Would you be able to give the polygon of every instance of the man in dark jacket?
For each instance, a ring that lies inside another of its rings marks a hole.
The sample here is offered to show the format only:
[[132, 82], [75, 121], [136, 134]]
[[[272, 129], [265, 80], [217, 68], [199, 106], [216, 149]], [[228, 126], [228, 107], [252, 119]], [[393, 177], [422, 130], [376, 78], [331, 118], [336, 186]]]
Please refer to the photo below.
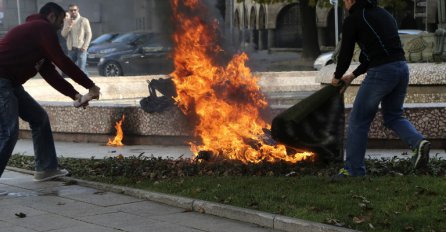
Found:
[[[403, 115], [403, 105], [409, 81], [409, 71], [405, 60], [404, 53], [398, 33], [398, 28], [395, 19], [385, 10], [377, 6], [376, 0], [344, 0], [345, 8], [349, 11], [349, 15], [344, 21], [342, 31], [343, 36], [336, 69], [331, 85], [337, 85], [342, 81], [348, 86], [353, 79], [366, 72], [368, 72], [357, 94], [349, 119], [347, 137], [345, 165], [337, 176], [363, 176], [367, 173], [364, 161], [369, 128], [381, 103], [382, 112], [385, 126], [396, 132], [400, 138], [414, 150], [413, 161], [414, 168], [425, 167], [429, 160], [430, 143], [425, 139]], [[345, 74], [350, 64], [356, 42], [361, 49], [360, 64], [352, 73]]]
[[[43, 181], [68, 174], [67, 170], [58, 170], [58, 163], [48, 115], [45, 111], [22, 87], [24, 83], [38, 73], [54, 88], [63, 94], [73, 99], [76, 107], [86, 106], [90, 100], [99, 98], [99, 89], [63, 52], [59, 44], [57, 31], [61, 29], [65, 15], [64, 9], [55, 3], [50, 2], [43, 6], [37, 14], [29, 16], [25, 23], [10, 30], [0, 42], [0, 176], [1, 176], [12, 153], [18, 138], [18, 116], [29, 123], [31, 127], [35, 153], [36, 171], [34, 177], [35, 181]], [[62, 78], [53, 64], [60, 68], [63, 72], [89, 91], [86, 95], [80, 95], [71, 84]]]

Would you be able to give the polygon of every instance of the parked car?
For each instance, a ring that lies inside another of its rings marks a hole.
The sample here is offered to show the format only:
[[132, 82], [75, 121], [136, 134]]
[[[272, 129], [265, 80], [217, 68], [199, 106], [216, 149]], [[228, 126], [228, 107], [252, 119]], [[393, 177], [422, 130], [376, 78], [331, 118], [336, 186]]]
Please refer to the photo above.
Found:
[[124, 33], [117, 36], [109, 43], [105, 43], [99, 44], [95, 46], [91, 46], [88, 51], [87, 63], [92, 66], [96, 66], [99, 62], [100, 58], [108, 54], [116, 52], [127, 51], [131, 51], [135, 49], [138, 45], [142, 44], [146, 36], [150, 33], [146, 32], [127, 32], [129, 33]]
[[109, 43], [119, 35], [119, 33], [106, 33], [99, 36], [90, 42], [89, 49], [90, 52], [90, 48], [96, 46], [100, 44]]
[[333, 59], [332, 58], [334, 51], [329, 51], [331, 52], [327, 52], [323, 53], [317, 57], [317, 58], [314, 62], [313, 67], [315, 70], [319, 70], [323, 68], [325, 66], [334, 63]]
[[103, 56], [99, 59], [98, 68], [99, 74], [103, 76], [143, 75], [150, 74], [167, 74], [173, 71], [173, 63], [169, 56], [171, 49], [170, 43], [164, 38], [161, 35], [153, 33], [145, 33], [139, 40], [131, 42], [129, 49], [112, 52]]
[[[334, 52], [335, 51], [329, 51], [331, 52], [327, 52], [323, 53], [317, 57], [317, 58], [314, 62], [313, 67], [315, 70], [319, 70], [323, 67], [330, 64], [334, 63], [334, 61], [332, 57]], [[421, 30], [410, 29], [406, 29], [404, 30], [398, 30], [398, 33], [401, 35], [415, 35], [425, 32]]]

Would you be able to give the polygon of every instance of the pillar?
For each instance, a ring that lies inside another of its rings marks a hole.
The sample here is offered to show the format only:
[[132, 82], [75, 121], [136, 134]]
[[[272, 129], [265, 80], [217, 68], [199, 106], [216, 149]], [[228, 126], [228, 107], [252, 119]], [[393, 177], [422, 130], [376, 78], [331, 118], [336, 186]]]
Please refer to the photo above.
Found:
[[275, 44], [274, 33], [274, 29], [268, 29], [267, 32], [268, 33], [267, 46], [268, 49], [273, 48]]
[[264, 33], [264, 29], [259, 29], [258, 32], [258, 50], [263, 50], [265, 49], [263, 35]]

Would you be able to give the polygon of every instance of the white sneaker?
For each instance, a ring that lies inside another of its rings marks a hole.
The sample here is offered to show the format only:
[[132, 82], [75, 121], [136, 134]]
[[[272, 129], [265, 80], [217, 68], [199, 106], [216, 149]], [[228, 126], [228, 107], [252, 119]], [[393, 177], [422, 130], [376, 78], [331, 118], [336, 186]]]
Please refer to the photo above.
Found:
[[65, 169], [55, 169], [57, 170], [41, 171], [36, 171], [34, 175], [34, 181], [42, 182], [43, 181], [47, 181], [56, 178], [65, 176], [70, 173]]
[[0, 190], [0, 196], [3, 196], [8, 195], [8, 191], [2, 190]]

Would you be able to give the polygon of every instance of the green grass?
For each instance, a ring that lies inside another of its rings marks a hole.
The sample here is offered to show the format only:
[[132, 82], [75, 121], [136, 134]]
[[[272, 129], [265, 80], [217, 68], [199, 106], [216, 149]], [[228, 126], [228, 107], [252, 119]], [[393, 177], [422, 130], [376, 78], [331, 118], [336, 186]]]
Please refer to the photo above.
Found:
[[[333, 224], [364, 231], [446, 231], [446, 181], [445, 172], [446, 162], [441, 160], [432, 161], [429, 169], [416, 173], [407, 170], [411, 163], [405, 160], [367, 161], [371, 176], [366, 178], [348, 178], [339, 182], [331, 182], [329, 176], [338, 170], [336, 165], [321, 167], [310, 164], [293, 165], [277, 164], [244, 165], [237, 163], [195, 163], [185, 160], [181, 161], [165, 160], [155, 158], [147, 159], [139, 157], [125, 159], [121, 157], [98, 160], [61, 159], [60, 163], [71, 171], [75, 177], [188, 197], [274, 213], [322, 223]], [[33, 169], [33, 158], [21, 156], [13, 156], [8, 165]], [[291, 172], [296, 172], [290, 177], [285, 176]]]
[[446, 178], [442, 177], [417, 176], [358, 178], [353, 178], [338, 182], [331, 182], [325, 177], [243, 177], [235, 176], [219, 177], [200, 176], [196, 177], [175, 178], [157, 181], [140, 181], [136, 182], [123, 178], [92, 178], [96, 181], [118, 184], [136, 188], [188, 197], [253, 209], [319, 222], [331, 224], [337, 223], [346, 227], [366, 231], [446, 231]]

